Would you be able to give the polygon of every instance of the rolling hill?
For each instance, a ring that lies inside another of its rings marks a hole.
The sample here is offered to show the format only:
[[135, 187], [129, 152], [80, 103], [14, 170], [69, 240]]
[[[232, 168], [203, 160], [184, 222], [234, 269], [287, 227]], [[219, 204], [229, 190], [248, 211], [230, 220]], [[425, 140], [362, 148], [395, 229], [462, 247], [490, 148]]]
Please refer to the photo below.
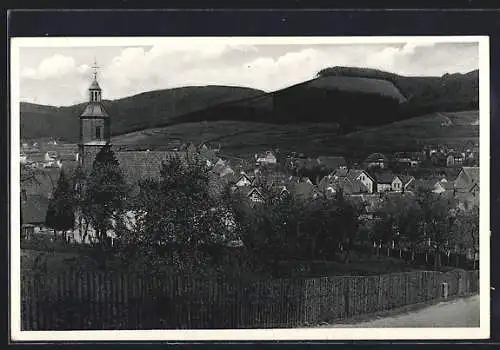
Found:
[[[339, 124], [329, 123], [272, 124], [260, 122], [232, 121], [192, 122], [145, 130], [113, 137], [113, 143], [129, 146], [133, 148], [151, 149], [174, 148], [182, 142], [192, 142], [196, 144], [207, 142], [220, 145], [225, 156], [240, 158], [248, 158], [259, 152], [269, 149], [279, 148], [282, 152], [301, 152], [309, 156], [330, 155], [343, 155], [349, 159], [362, 160], [369, 154], [375, 152], [391, 153], [397, 151], [418, 151], [426, 144], [447, 144], [459, 146], [469, 142], [477, 143], [479, 138], [478, 111], [470, 111], [435, 113], [391, 123], [377, 127], [373, 127], [341, 136], [337, 136]], [[452, 121], [452, 125], [445, 127], [441, 125], [445, 117]]]
[[[309, 140], [314, 144], [320, 143], [323, 136], [315, 134], [323, 129], [328, 131], [327, 137], [332, 140], [369, 127], [375, 127], [425, 114], [478, 109], [478, 71], [462, 74], [445, 75], [441, 77], [406, 77], [376, 70], [344, 67], [322, 69], [314, 79], [273, 92], [267, 93], [255, 89], [220, 86], [190, 87], [168, 90], [153, 91], [117, 100], [103, 102], [112, 119], [111, 128], [116, 140], [124, 139], [129, 143], [156, 144], [167, 143], [164, 130], [170, 130], [171, 140], [184, 137], [182, 130], [187, 130], [188, 136], [195, 129], [199, 134], [220, 126], [221, 131], [213, 131], [218, 138], [231, 137], [236, 134], [244, 135], [247, 129], [255, 129], [253, 143], [264, 137], [256, 134], [271, 129], [275, 136], [268, 135], [267, 144], [275, 143], [300, 129], [305, 130], [297, 140]], [[75, 142], [78, 136], [78, 116], [84, 104], [61, 108], [21, 103], [21, 134], [23, 138], [31, 138], [52, 136]]]
[[[202, 87], [187, 87], [147, 92], [124, 98], [111, 101], [103, 101], [105, 108], [112, 117], [111, 128], [112, 134], [121, 134], [153, 127], [168, 124], [171, 118], [225, 102], [263, 94], [260, 90], [241, 87], [219, 86], [204, 86]], [[22, 102], [20, 106], [21, 120], [21, 137], [27, 139], [53, 137], [76, 143], [79, 136], [79, 116], [85, 107], [85, 103], [64, 107], [59, 107], [40, 105]]]

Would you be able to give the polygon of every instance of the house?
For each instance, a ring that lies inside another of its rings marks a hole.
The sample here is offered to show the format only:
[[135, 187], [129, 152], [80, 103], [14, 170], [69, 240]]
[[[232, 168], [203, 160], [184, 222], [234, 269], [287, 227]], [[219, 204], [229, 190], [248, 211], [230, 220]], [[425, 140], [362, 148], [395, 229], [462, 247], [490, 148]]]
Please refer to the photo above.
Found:
[[380, 153], [373, 153], [366, 158], [363, 163], [365, 168], [368, 169], [376, 167], [382, 168], [382, 169], [387, 167], [388, 163], [388, 158], [384, 155]]
[[307, 183], [311, 185], [313, 185], [313, 182], [309, 179], [311, 178], [306, 177], [302, 177], [299, 181], [299, 183]]
[[464, 153], [456, 152], [450, 152], [446, 157], [446, 166], [449, 167], [460, 166], [464, 164], [465, 160], [465, 155]]
[[[380, 193], [385, 192], [391, 191], [392, 189], [392, 184], [395, 179], [395, 175], [390, 172], [378, 172], [373, 174], [373, 178], [375, 179], [376, 185], [376, 192]], [[402, 182], [399, 179], [399, 183], [394, 184], [397, 185]]]
[[290, 195], [290, 192], [286, 186], [281, 186], [279, 189], [279, 194], [280, 198], [284, 198]]
[[201, 149], [198, 154], [199, 158], [207, 167], [211, 167], [218, 163], [220, 159], [217, 155], [215, 151], [212, 150], [207, 148], [208, 149]]
[[480, 172], [478, 167], [462, 167], [455, 181], [455, 186], [459, 192], [469, 192], [477, 183], [477, 188], [479, 188]]
[[394, 154], [393, 158], [393, 162], [396, 165], [404, 167], [410, 167], [414, 168], [419, 166], [422, 155], [418, 152], [399, 152]]
[[430, 191], [437, 194], [443, 193], [446, 191], [445, 182], [439, 181], [441, 180], [416, 180], [415, 183], [415, 188]]
[[253, 187], [246, 195], [249, 200], [250, 200], [252, 206], [253, 205], [263, 203], [265, 202], [265, 198], [262, 194], [257, 188]]
[[37, 233], [44, 229], [45, 225], [45, 220], [50, 200], [47, 195], [39, 194], [27, 194], [26, 191], [22, 191], [21, 205], [22, 227], [22, 231], [25, 238], [29, 238], [33, 233]]
[[260, 165], [269, 164], [275, 164], [277, 163], [277, 159], [273, 152], [272, 151], [268, 151], [264, 154], [256, 155], [255, 154], [256, 164]]
[[[363, 170], [352, 169], [347, 172], [347, 179], [351, 181], [350, 182], [354, 184], [357, 181], [364, 185], [368, 193], [374, 193], [375, 181], [372, 176], [370, 176], [367, 172]], [[360, 192], [364, 192], [362, 187]]]
[[454, 182], [455, 192], [455, 196], [461, 205], [467, 204], [469, 205], [479, 204], [480, 174], [479, 167], [463, 167], [460, 171], [457, 177]]
[[345, 158], [340, 156], [321, 156], [317, 158], [317, 162], [319, 166], [325, 169], [332, 171], [339, 169], [347, 169], [347, 164]]
[[235, 186], [240, 187], [246, 186], [250, 186], [253, 184], [254, 180], [244, 173], [241, 173], [235, 182]]
[[402, 183], [402, 187], [401, 192], [405, 192], [410, 191], [415, 188], [414, 187], [413, 184], [415, 183], [415, 179], [413, 176], [403, 175], [398, 175], [399, 180], [400, 179]]
[[27, 162], [27, 157], [25, 153], [21, 152], [20, 155], [20, 163], [22, 164], [26, 164]]
[[447, 157], [446, 155], [442, 153], [436, 152], [430, 156], [430, 159], [433, 165], [439, 167], [446, 166], [447, 162]]
[[362, 170], [350, 169], [352, 170], [340, 170], [332, 173], [322, 178], [318, 184], [318, 189], [328, 196], [332, 196], [340, 190], [345, 194], [373, 193], [374, 181], [369, 174]]
[[453, 123], [449, 117], [444, 115], [441, 115], [442, 117], [441, 123], [441, 127], [449, 127], [453, 125]]
[[400, 177], [398, 176], [394, 176], [392, 181], [391, 184], [391, 191], [398, 192], [402, 192], [403, 190], [403, 183]]
[[269, 189], [278, 186], [282, 186], [289, 182], [287, 180], [288, 176], [286, 174], [279, 172], [263, 172], [261, 171], [257, 173], [253, 182], [253, 186], [260, 186], [261, 188], [265, 188]]

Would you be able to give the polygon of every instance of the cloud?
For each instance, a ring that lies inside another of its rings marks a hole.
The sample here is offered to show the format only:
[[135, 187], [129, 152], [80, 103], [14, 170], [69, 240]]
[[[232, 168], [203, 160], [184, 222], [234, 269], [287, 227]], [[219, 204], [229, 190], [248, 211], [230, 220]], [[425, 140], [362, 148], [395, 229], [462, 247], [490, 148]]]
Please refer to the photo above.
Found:
[[26, 68], [21, 71], [21, 77], [33, 79], [37, 79], [41, 80], [49, 78], [59, 78], [74, 71], [76, 66], [74, 57], [71, 57], [58, 54], [52, 56], [41, 61], [37, 68]]
[[[107, 99], [117, 99], [146, 91], [193, 85], [225, 85], [244, 86], [269, 91], [278, 89], [313, 78], [323, 68], [335, 66], [353, 66], [374, 68], [407, 75], [441, 75], [445, 73], [466, 72], [478, 68], [478, 45], [444, 44], [430, 44], [411, 41], [405, 44], [383, 45], [379, 44], [367, 45], [233, 45], [219, 41], [191, 41], [186, 39], [173, 45], [160, 44], [148, 47], [128, 47], [115, 50], [101, 63], [100, 82], [103, 89], [103, 97]], [[23, 99], [36, 99], [39, 103], [66, 105], [85, 101], [92, 70], [88, 63], [89, 57], [99, 56], [98, 49], [90, 49], [85, 55], [71, 50], [45, 57], [40, 57], [36, 64], [21, 70], [21, 95]]]

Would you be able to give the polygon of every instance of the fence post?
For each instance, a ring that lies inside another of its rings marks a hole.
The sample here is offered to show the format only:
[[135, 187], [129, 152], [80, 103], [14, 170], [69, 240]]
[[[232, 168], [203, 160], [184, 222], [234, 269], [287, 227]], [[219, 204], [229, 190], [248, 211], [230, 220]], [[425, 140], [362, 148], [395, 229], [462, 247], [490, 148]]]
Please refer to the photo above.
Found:
[[347, 278], [344, 283], [344, 294], [345, 306], [345, 310], [346, 318], [349, 318], [350, 314], [350, 297], [349, 293], [350, 285], [349, 287], [350, 281], [350, 280], [351, 279]]

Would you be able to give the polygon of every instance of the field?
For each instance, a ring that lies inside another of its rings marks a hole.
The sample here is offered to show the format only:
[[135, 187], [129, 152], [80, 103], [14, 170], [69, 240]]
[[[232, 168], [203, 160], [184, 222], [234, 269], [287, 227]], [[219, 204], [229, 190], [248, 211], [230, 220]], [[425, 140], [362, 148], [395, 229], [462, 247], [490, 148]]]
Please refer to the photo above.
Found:
[[[296, 151], [312, 156], [323, 155], [343, 155], [350, 158], [361, 159], [374, 152], [392, 153], [396, 151], [419, 150], [426, 144], [434, 144], [439, 143], [460, 146], [468, 142], [479, 143], [479, 111], [463, 111], [460, 112], [435, 113], [389, 124], [384, 126], [365, 129], [343, 136], [338, 136], [338, 125], [334, 123], [318, 123], [276, 124], [230, 121], [200, 122], [179, 124], [167, 127], [150, 129], [113, 137], [114, 144], [139, 145], [147, 145], [152, 147], [167, 146], [181, 141], [198, 143], [207, 142], [220, 143], [223, 152], [229, 156], [248, 157], [258, 152], [278, 148], [283, 152]], [[442, 122], [449, 119], [452, 124], [446, 127], [440, 126]]]
[[[372, 128], [352, 133], [343, 137], [339, 138], [334, 146], [342, 150], [342, 152], [351, 152], [359, 154], [375, 152], [382, 152], [389, 153], [395, 151], [420, 150], [425, 144], [445, 144], [457, 147], [462, 146], [470, 142], [475, 143], [479, 142], [479, 111], [463, 111], [461, 112], [435, 113], [389, 124], [381, 127]], [[446, 116], [453, 124], [445, 127], [441, 125]]]

